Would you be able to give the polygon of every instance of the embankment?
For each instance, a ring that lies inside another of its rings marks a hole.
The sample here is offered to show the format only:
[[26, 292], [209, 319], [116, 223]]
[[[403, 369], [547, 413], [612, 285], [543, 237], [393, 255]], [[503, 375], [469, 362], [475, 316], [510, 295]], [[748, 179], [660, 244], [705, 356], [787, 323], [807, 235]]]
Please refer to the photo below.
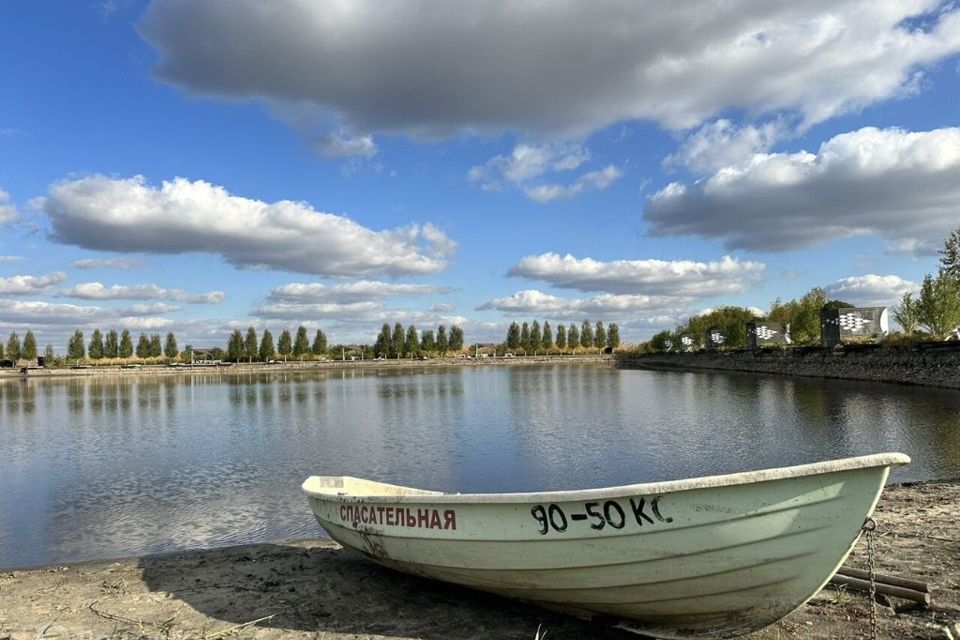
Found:
[[907, 346], [849, 345], [835, 349], [809, 348], [713, 351], [703, 351], [692, 353], [643, 354], [622, 354], [617, 356], [617, 365], [626, 368], [663, 369], [700, 369], [885, 382], [952, 388], [960, 388], [960, 342], [928, 343]]

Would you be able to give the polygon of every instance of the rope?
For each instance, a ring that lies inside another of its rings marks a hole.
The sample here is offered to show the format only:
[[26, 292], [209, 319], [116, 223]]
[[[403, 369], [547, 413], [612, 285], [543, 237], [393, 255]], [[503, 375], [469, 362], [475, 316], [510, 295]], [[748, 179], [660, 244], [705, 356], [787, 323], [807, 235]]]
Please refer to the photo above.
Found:
[[877, 640], [878, 636], [877, 602], [876, 595], [875, 560], [875, 552], [876, 522], [871, 518], [867, 518], [863, 525], [862, 530], [866, 533], [869, 576], [870, 619], [871, 631], [871, 640]]

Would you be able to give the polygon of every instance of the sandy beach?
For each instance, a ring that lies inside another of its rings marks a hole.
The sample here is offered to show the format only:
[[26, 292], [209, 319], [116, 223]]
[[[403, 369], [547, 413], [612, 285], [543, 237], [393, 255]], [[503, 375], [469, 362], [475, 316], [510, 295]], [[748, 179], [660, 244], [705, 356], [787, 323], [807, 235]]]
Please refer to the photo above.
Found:
[[[179, 553], [170, 555], [0, 572], [0, 640], [32, 640], [36, 638], [194, 638], [211, 640], [238, 637], [257, 639], [302, 638], [333, 640], [510, 638], [531, 640], [546, 630], [546, 638], [628, 639], [638, 635], [597, 625], [489, 595], [388, 571], [349, 553], [328, 540], [316, 539]], [[925, 607], [895, 599], [878, 608], [879, 637], [938, 639], [960, 636], [960, 538], [955, 527], [960, 513], [960, 481], [890, 486], [885, 491], [875, 516], [878, 525], [877, 572], [923, 580], [933, 588], [933, 606]], [[753, 640], [851, 638], [870, 638], [869, 601], [863, 593], [827, 588], [783, 621], [747, 637]], [[860, 540], [847, 565], [866, 568], [866, 544]]]

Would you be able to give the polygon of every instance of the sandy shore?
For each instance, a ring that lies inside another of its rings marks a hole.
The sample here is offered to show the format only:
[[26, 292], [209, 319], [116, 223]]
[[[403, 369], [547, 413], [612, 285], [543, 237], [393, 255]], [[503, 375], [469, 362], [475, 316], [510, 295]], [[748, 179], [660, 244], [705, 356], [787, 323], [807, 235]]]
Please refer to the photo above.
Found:
[[[573, 638], [625, 639], [639, 636], [591, 624], [504, 599], [388, 571], [348, 553], [327, 540], [305, 540], [117, 561], [0, 572], [0, 640], [95, 638], [201, 638], [209, 640], [238, 637], [255, 639], [300, 638], [333, 640], [510, 638], [532, 640], [540, 627], [550, 639]], [[948, 638], [946, 629], [960, 623], [960, 486], [959, 482], [888, 486], [875, 516], [878, 523], [878, 571], [922, 580], [933, 586], [933, 606], [925, 609], [898, 599], [879, 609], [880, 638]], [[826, 589], [806, 605], [776, 625], [748, 637], [754, 640], [793, 638], [869, 638], [869, 602], [864, 594]], [[865, 567], [865, 543], [861, 541], [847, 565]]]

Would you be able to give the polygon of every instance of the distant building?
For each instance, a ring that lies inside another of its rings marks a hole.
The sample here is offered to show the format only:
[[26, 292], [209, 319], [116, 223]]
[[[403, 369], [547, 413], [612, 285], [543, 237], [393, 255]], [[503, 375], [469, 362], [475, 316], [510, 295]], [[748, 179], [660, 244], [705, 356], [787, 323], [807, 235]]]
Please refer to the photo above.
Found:
[[747, 323], [746, 327], [747, 335], [747, 346], [751, 349], [757, 349], [765, 347], [780, 346], [791, 344], [790, 332], [790, 323], [768, 322], [757, 321], [759, 322]]
[[821, 314], [821, 344], [825, 347], [832, 347], [851, 339], [874, 339], [887, 335], [889, 331], [889, 324], [887, 308], [883, 307], [855, 308], [850, 307], [838, 309], [822, 309]]

